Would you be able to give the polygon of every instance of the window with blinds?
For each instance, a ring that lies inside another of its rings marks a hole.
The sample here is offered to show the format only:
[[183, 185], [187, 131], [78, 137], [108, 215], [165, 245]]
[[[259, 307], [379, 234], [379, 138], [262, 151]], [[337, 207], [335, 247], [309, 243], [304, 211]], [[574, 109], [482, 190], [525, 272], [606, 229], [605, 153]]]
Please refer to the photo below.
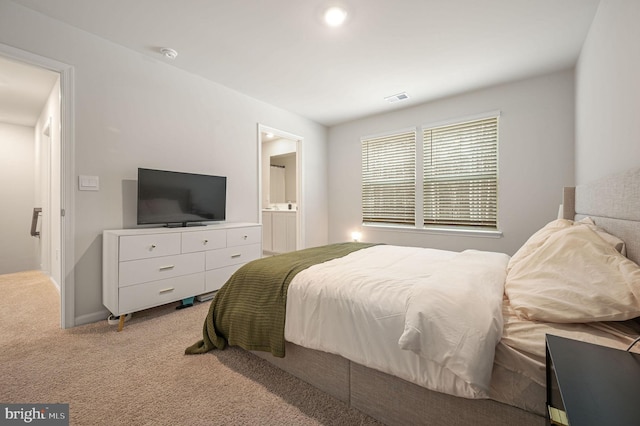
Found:
[[423, 218], [425, 226], [440, 225], [497, 228], [497, 186], [498, 164], [498, 116], [461, 123], [423, 129]]
[[411, 131], [380, 137], [362, 139], [362, 210], [364, 223], [379, 223], [415, 225], [416, 139], [416, 131]]

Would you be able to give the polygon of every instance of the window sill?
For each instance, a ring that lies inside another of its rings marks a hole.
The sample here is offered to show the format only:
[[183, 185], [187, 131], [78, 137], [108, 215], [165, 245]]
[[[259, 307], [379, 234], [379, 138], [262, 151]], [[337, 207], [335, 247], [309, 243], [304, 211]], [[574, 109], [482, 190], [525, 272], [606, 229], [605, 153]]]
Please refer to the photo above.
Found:
[[446, 235], [470, 237], [489, 238], [502, 238], [503, 234], [501, 230], [465, 228], [461, 227], [457, 228], [451, 227], [429, 227], [419, 228], [411, 226], [393, 225], [388, 224], [384, 225], [378, 224], [363, 224], [363, 227], [383, 231], [401, 232], [422, 233], [440, 235]]

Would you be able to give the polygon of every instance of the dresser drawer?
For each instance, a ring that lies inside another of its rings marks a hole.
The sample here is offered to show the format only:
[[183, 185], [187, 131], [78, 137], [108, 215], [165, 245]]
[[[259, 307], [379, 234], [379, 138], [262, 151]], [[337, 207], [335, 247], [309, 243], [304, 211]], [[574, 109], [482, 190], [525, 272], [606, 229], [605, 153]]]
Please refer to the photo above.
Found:
[[206, 252], [206, 269], [209, 270], [227, 266], [243, 264], [260, 257], [261, 253], [261, 244], [253, 244], [210, 251]]
[[157, 257], [171, 255], [180, 253], [181, 245], [181, 238], [179, 233], [168, 233], [166, 234], [155, 234], [139, 235], [121, 236], [119, 240], [119, 260], [124, 261]]
[[179, 255], [123, 262], [120, 263], [119, 278], [119, 287], [124, 287], [140, 283], [159, 280], [204, 271], [205, 261], [205, 256], [203, 252]]
[[246, 245], [261, 243], [261, 227], [257, 226], [256, 227], [238, 228], [231, 229], [227, 230], [227, 247], [239, 246]]
[[233, 273], [239, 269], [242, 265], [234, 265], [206, 271], [205, 280], [205, 291], [208, 292], [214, 291], [220, 289], [233, 274]]
[[182, 253], [186, 253], [217, 249], [226, 247], [226, 230], [222, 229], [217, 230], [200, 231], [188, 232], [184, 232], [182, 235]]
[[204, 285], [205, 279], [204, 272], [193, 274], [150, 282], [120, 288], [119, 293], [119, 314], [129, 313], [191, 297], [204, 293]]

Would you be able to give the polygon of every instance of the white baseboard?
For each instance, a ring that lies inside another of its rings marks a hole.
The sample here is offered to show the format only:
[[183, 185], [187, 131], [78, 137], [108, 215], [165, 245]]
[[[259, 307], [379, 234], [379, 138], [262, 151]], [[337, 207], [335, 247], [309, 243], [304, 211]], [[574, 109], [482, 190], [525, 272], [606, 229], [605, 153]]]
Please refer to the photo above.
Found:
[[103, 310], [98, 312], [87, 314], [80, 316], [76, 317], [75, 320], [74, 326], [78, 326], [82, 325], [106, 320], [109, 316], [110, 312], [106, 310]]
[[59, 294], [60, 294], [61, 290], [61, 288], [58, 282], [50, 275], [48, 275], [49, 280], [51, 281], [56, 288]]

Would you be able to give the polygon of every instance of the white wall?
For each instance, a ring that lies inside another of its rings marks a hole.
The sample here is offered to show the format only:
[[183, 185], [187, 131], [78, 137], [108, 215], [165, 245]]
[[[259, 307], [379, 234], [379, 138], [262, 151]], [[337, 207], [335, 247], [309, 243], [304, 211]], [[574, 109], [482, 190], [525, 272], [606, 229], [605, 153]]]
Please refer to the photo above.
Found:
[[576, 183], [581, 184], [614, 173], [632, 168], [640, 167], [640, 28], [638, 21], [640, 14], [640, 0], [602, 0], [595, 17], [582, 50], [577, 66], [576, 77]]
[[73, 272], [75, 279], [75, 323], [83, 323], [106, 317], [101, 301], [101, 234], [104, 229], [116, 229], [130, 223], [135, 214], [135, 181], [138, 166], [223, 175], [228, 177], [227, 221], [258, 221], [258, 123], [296, 134], [304, 138], [303, 176], [302, 189], [306, 206], [305, 233], [308, 247], [327, 243], [327, 166], [326, 129], [317, 123], [238, 93], [220, 85], [180, 70], [160, 59], [152, 59], [9, 2], [1, 2], [0, 7], [0, 43], [48, 57], [73, 66], [75, 77], [75, 142], [74, 175], [97, 175], [100, 180], [100, 191], [76, 191], [74, 211], [75, 223], [75, 259]]
[[[574, 177], [574, 86], [573, 69], [485, 89], [413, 107], [366, 118], [331, 128], [329, 136], [329, 206], [329, 241], [333, 242], [350, 240], [351, 231], [362, 231], [362, 240], [414, 246], [421, 246], [455, 250], [470, 248], [503, 252], [513, 254], [532, 233], [557, 216], [563, 186], [572, 185]], [[503, 234], [502, 239], [438, 235], [422, 232], [383, 231], [361, 226], [361, 162], [360, 137], [488, 112], [500, 109], [499, 134], [499, 227]]]
[[36, 187], [34, 166], [35, 162], [35, 151], [34, 128], [30, 127], [10, 124], [0, 123], [0, 253], [0, 274], [39, 269], [38, 246], [38, 240], [30, 236], [31, 221], [33, 208], [38, 206], [34, 205]]

